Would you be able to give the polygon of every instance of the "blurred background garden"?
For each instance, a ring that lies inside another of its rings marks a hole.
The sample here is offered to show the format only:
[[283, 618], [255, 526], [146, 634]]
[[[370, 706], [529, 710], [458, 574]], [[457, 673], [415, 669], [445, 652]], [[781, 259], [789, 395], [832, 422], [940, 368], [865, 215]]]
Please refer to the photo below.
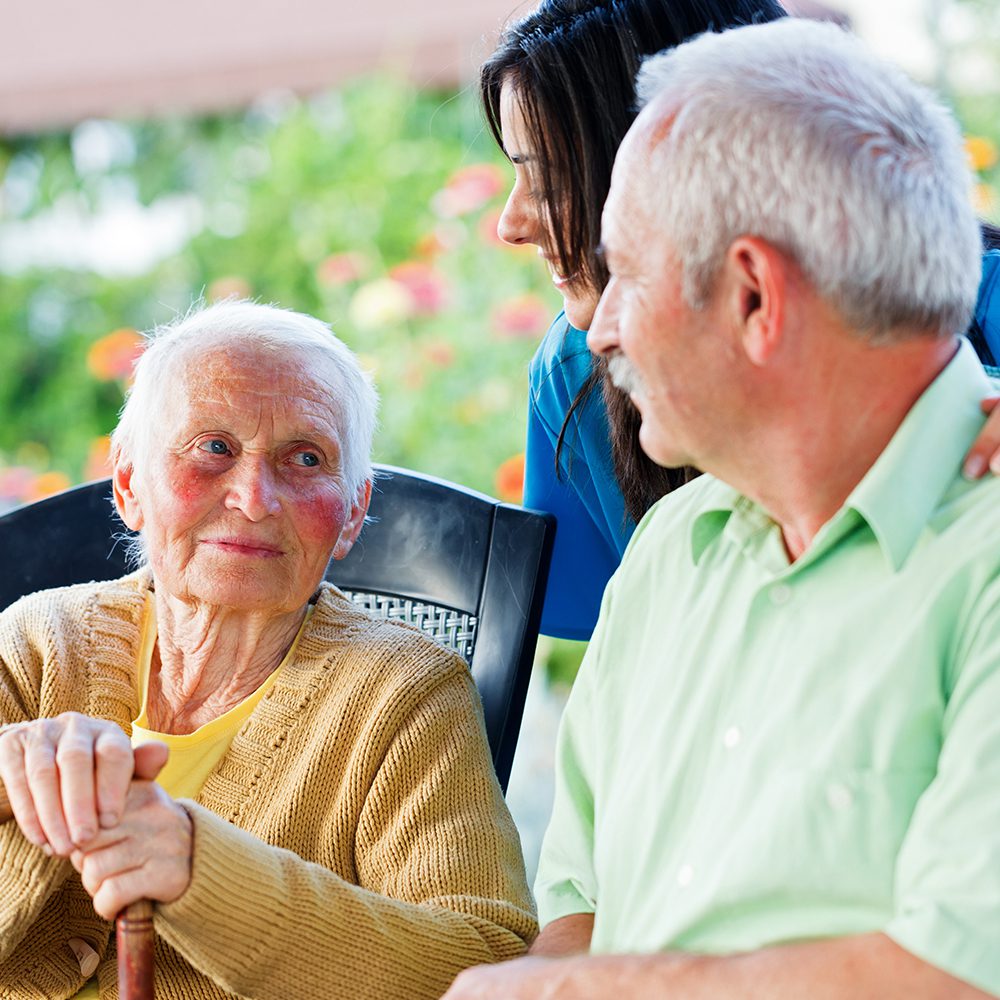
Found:
[[[323, 58], [287, 58], [289, 67], [309, 65], [308, 81], [291, 69], [251, 78], [240, 90], [225, 74], [226, 100], [206, 100], [210, 80], [194, 101], [159, 102], [142, 64], [123, 75], [122, 92], [81, 103], [82, 84], [64, 79], [61, 99], [45, 105], [46, 85], [27, 95], [8, 58], [0, 62], [0, 130], [0, 511], [107, 473], [108, 440], [144, 330], [173, 318], [198, 301], [247, 296], [320, 316], [358, 353], [377, 379], [383, 400], [375, 460], [436, 474], [516, 503], [521, 494], [528, 361], [560, 302], [533, 250], [499, 243], [495, 227], [512, 175], [485, 130], [473, 76], [513, 3], [489, 0], [463, 37], [461, 68], [440, 74], [376, 51], [367, 64], [341, 61], [327, 84]], [[1000, 2], [990, 0], [829, 0], [874, 45], [943, 93], [961, 114], [980, 183], [975, 196], [983, 217], [1000, 219]], [[511, 796], [522, 796], [520, 821], [531, 866], [548, 799], [538, 786], [552, 751], [547, 734], [521, 793], [516, 763]], [[542, 642], [541, 659], [549, 682], [569, 683], [581, 655], [580, 645]], [[553, 731], [559, 707], [534, 700], [525, 727]], [[40, 41], [8, 35], [1, 58]], [[81, 46], [61, 36], [65, 60]], [[23, 111], [40, 94], [36, 118]], [[35, 30], [22, 10], [21, 33]]]

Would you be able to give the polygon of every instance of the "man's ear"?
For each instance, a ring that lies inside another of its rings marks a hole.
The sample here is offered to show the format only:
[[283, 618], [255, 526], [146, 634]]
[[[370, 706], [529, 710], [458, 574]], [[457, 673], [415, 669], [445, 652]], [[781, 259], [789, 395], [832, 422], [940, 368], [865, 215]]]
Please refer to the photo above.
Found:
[[338, 560], [344, 558], [352, 548], [364, 524], [371, 497], [372, 482], [369, 478], [359, 489], [355, 497], [354, 503], [333, 550], [333, 559]]
[[789, 261], [786, 256], [769, 243], [759, 238], [746, 236], [735, 239], [727, 252], [725, 264], [728, 279], [727, 284], [730, 295], [729, 305], [736, 323], [744, 353], [753, 365], [760, 367], [767, 365], [780, 345], [784, 334]]
[[134, 466], [125, 459], [120, 449], [116, 449], [112, 456], [113, 470], [112, 477], [113, 499], [120, 518], [131, 531], [140, 531], [143, 526], [143, 517], [140, 502], [133, 489], [134, 477]]

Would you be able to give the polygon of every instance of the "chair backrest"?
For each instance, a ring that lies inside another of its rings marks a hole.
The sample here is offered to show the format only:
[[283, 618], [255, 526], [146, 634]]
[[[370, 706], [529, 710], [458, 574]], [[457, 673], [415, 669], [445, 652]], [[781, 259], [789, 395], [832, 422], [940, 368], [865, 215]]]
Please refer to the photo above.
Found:
[[[489, 742], [500, 784], [506, 790], [534, 653], [554, 528], [551, 516], [510, 505], [442, 480], [390, 466], [378, 466], [368, 521], [349, 556], [330, 565], [325, 577], [374, 615], [411, 622], [467, 659], [482, 699]], [[127, 572], [121, 524], [112, 512], [108, 479], [84, 485], [0, 515], [0, 610], [27, 593], [72, 583], [117, 578]]]

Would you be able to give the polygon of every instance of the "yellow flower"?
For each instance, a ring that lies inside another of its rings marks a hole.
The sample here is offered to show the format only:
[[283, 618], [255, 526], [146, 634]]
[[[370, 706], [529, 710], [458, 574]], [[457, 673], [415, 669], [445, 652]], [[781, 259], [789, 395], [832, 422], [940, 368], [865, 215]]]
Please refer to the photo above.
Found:
[[410, 295], [402, 285], [391, 279], [385, 278], [369, 282], [357, 290], [352, 298], [349, 309], [351, 321], [360, 330], [373, 330], [392, 326], [412, 316], [412, 303]]
[[965, 140], [965, 148], [972, 169], [978, 172], [988, 170], [996, 164], [998, 159], [998, 151], [996, 145], [988, 138], [977, 136], [967, 136]]
[[57, 471], [50, 471], [41, 474], [36, 478], [31, 486], [25, 499], [29, 502], [35, 501], [67, 489], [71, 486], [71, 481], [64, 473]]
[[993, 217], [997, 208], [997, 200], [996, 195], [993, 189], [989, 184], [981, 183], [974, 186], [972, 194], [972, 200], [974, 209], [977, 215], [989, 218]]

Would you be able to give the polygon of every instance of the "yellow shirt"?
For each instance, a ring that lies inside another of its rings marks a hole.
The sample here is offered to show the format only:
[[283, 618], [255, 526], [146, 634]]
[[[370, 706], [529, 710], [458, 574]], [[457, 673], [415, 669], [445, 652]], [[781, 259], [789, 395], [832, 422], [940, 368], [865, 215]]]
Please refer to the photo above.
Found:
[[[209, 775], [224, 755], [243, 724], [273, 685], [281, 670], [293, 655], [314, 607], [310, 605], [292, 645], [279, 665], [255, 691], [233, 708], [189, 734], [178, 735], [157, 732], [148, 728], [147, 703], [149, 673], [157, 632], [155, 605], [151, 595], [147, 594], [137, 666], [136, 680], [140, 707], [139, 715], [132, 723], [132, 743], [134, 747], [153, 740], [165, 743], [171, 751], [168, 760], [156, 781], [172, 798], [196, 798]], [[73, 1000], [100, 1000], [97, 979], [93, 977], [76, 995]]]

